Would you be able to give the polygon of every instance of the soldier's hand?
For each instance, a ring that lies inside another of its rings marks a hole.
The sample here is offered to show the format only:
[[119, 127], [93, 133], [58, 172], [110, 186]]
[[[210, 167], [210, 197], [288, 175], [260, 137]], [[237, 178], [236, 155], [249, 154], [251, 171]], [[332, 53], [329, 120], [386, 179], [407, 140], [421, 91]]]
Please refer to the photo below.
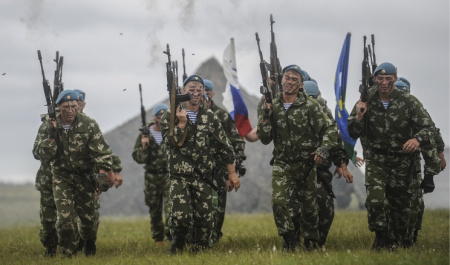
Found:
[[117, 188], [122, 185], [123, 181], [122, 177], [120, 172], [113, 172], [114, 176], [114, 186]]
[[365, 102], [359, 101], [356, 106], [356, 112], [357, 110], [356, 116], [356, 120], [360, 121], [361, 120], [362, 120], [364, 116], [367, 111], [367, 103]]
[[440, 152], [439, 154], [438, 152], [438, 157], [440, 158], [441, 162], [441, 171], [443, 171], [446, 167], [446, 158], [445, 160], [444, 152]]
[[187, 122], [187, 111], [179, 106], [177, 109], [176, 114], [177, 119], [178, 117], [179, 123], [180, 124], [186, 124]]
[[149, 137], [145, 135], [142, 135], [141, 140], [141, 145], [143, 150], [146, 150], [149, 145]]
[[102, 172], [99, 172], [97, 175], [97, 187], [98, 191], [102, 192], [106, 192], [112, 185], [110, 185], [110, 178], [108, 175], [110, 174], [106, 174]]
[[361, 167], [363, 164], [364, 166], [365, 161], [366, 160], [359, 157], [356, 157], [356, 166]]
[[229, 175], [229, 179], [231, 182], [236, 192], [240, 187], [240, 183], [239, 179], [236, 174], [235, 172], [231, 172]]
[[333, 174], [335, 175], [339, 175], [337, 177], [337, 179], [340, 179], [341, 178], [343, 174], [342, 172], [342, 168], [340, 167], [336, 167]]
[[324, 159], [320, 156], [316, 154], [314, 152], [310, 154], [314, 155], [314, 160], [316, 164], [320, 164], [322, 163]]
[[56, 139], [57, 131], [57, 124], [55, 120], [53, 119], [48, 119], [47, 122], [48, 138], [51, 139]]
[[420, 188], [422, 188], [424, 193], [430, 193], [434, 191], [435, 187], [434, 180], [432, 175], [425, 175], [425, 176], [421, 183]]
[[226, 188], [228, 192], [232, 191], [234, 187], [233, 186], [233, 185], [230, 180], [226, 180]]
[[413, 138], [409, 140], [403, 145], [403, 150], [404, 150], [409, 153], [415, 152], [418, 148], [420, 146], [420, 142], [415, 138]]
[[346, 183], [352, 183], [353, 181], [353, 177], [351, 173], [346, 169], [348, 168], [342, 168], [344, 178], [346, 179]]

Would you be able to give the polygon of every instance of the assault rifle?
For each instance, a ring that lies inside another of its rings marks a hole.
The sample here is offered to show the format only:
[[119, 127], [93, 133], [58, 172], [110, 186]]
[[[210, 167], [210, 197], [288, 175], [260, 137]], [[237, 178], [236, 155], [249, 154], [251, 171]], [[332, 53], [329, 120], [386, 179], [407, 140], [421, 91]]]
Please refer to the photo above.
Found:
[[373, 73], [377, 67], [375, 52], [375, 41], [374, 34], [371, 34], [371, 39], [372, 49], [370, 49], [370, 44], [369, 47], [369, 53], [371, 62], [372, 70], [372, 75]]
[[142, 126], [140, 130], [141, 131], [143, 135], [148, 137], [150, 133], [149, 127], [147, 126], [146, 117], [146, 112], [143, 104], [142, 93], [142, 88], [140, 83], [139, 85], [140, 98], [141, 110], [141, 114]]
[[183, 74], [182, 79], [183, 83], [185, 79], [186, 80], [188, 76], [187, 76], [186, 72], [185, 61], [185, 52], [183, 47], [182, 52], [183, 68]]
[[281, 79], [282, 77], [281, 68], [278, 56], [277, 55], [277, 47], [275, 41], [275, 35], [273, 29], [273, 25], [275, 22], [273, 19], [272, 13], [270, 16], [271, 32], [270, 54], [270, 69], [271, 78], [274, 82], [271, 88], [273, 97], [279, 92], [282, 91]]
[[42, 83], [43, 85], [44, 93], [46, 100], [46, 104], [49, 118], [55, 120], [56, 120], [55, 106], [54, 101], [52, 97], [52, 94], [50, 86], [48, 81], [45, 76], [44, 70], [42, 62], [42, 58], [40, 50], [37, 51], [38, 54], [38, 58], [40, 62], [41, 71], [43, 79]]
[[56, 63], [56, 68], [54, 78], [53, 100], [55, 103], [59, 95], [64, 89], [62, 81], [62, 76], [63, 60], [63, 56], [59, 57], [59, 53], [57, 50], [56, 54], [56, 58], [54, 60]]
[[177, 89], [174, 71], [172, 69], [172, 64], [170, 51], [169, 44], [167, 44], [165, 53], [168, 57], [168, 61], [166, 64], [167, 86], [167, 89], [169, 93], [170, 103], [170, 121], [169, 134], [169, 138], [173, 146], [182, 146], [184, 142], [188, 132], [188, 128], [185, 129], [181, 139], [177, 142], [174, 136], [174, 132], [175, 120], [176, 113], [179, 103], [191, 100], [192, 96], [190, 93], [184, 94], [177, 94]]
[[[272, 93], [268, 88], [268, 71], [266, 65], [268, 64], [264, 61], [262, 52], [260, 48], [260, 41], [258, 33], [255, 33], [260, 59], [260, 69], [262, 80], [262, 86], [260, 86], [260, 93], [264, 95], [266, 104], [267, 103], [272, 104], [274, 95]], [[270, 115], [270, 119], [272, 126], [272, 135], [274, 139], [275, 140], [277, 128], [276, 130], [276, 122], [274, 118], [273, 114]]]
[[[368, 100], [368, 91], [372, 84], [373, 86], [373, 79], [372, 81], [371, 71], [369, 63], [369, 55], [368, 48], [366, 45], [366, 41], [367, 37], [365, 35], [363, 38], [364, 45], [363, 47], [364, 53], [364, 57], [362, 63], [362, 78], [361, 83], [359, 89], [360, 94], [361, 92], [361, 101], [363, 102], [367, 102]], [[367, 133], [367, 125], [368, 127], [367, 120], [367, 111], [364, 117], [364, 124], [362, 132], [362, 136], [365, 137]], [[363, 111], [363, 109], [360, 110]]]

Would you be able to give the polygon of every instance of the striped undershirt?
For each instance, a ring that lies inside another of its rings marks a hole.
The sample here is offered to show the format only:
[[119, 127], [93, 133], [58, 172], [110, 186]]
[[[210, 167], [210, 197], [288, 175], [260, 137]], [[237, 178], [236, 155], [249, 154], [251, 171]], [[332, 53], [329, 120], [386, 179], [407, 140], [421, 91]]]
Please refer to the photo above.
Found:
[[382, 103], [385, 109], [387, 109], [389, 104], [389, 101], [382, 101]]
[[283, 103], [285, 111], [287, 111], [292, 104], [293, 103]]
[[193, 111], [187, 110], [188, 116], [191, 122], [195, 125], [197, 116], [198, 115], [198, 111]]
[[160, 147], [161, 144], [163, 139], [161, 131], [156, 131], [152, 128], [154, 127], [152, 126], [149, 127], [150, 131], [150, 132], [154, 138], [156, 142]]

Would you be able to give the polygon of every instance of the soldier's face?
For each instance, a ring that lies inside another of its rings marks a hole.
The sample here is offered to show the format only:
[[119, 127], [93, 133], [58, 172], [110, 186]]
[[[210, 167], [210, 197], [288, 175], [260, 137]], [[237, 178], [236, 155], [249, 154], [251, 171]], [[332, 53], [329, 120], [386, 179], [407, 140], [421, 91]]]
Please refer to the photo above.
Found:
[[196, 81], [189, 81], [183, 89], [184, 94], [185, 93], [189, 93], [192, 95], [192, 99], [189, 101], [191, 105], [195, 106], [200, 104], [200, 100], [201, 101], [204, 94], [204, 88], [202, 84], [200, 82]]
[[301, 75], [297, 72], [290, 70], [289, 70], [284, 73], [282, 81], [283, 91], [284, 94], [288, 95], [292, 95], [297, 93], [299, 89], [303, 87], [303, 84]]
[[86, 104], [86, 103], [82, 101], [78, 101], [78, 108], [79, 106], [78, 111], [79, 113], [83, 113], [84, 108]]
[[394, 84], [396, 81], [397, 80], [397, 76], [392, 74], [388, 75], [384, 75], [380, 74], [375, 76], [374, 81], [378, 88], [379, 93], [380, 93], [384, 95], [388, 95], [392, 92], [394, 88]]
[[59, 104], [58, 108], [59, 107], [61, 113], [61, 117], [64, 124], [70, 124], [74, 121], [76, 116], [78, 112], [79, 107], [77, 101], [78, 100], [70, 100], [72, 101], [67, 101], [60, 104]]

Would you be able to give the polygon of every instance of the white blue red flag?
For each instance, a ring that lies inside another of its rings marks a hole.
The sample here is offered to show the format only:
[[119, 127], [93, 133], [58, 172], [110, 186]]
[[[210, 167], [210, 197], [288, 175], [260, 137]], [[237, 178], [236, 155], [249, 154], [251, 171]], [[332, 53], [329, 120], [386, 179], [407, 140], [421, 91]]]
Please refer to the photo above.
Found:
[[223, 55], [223, 68], [225, 76], [227, 80], [227, 84], [225, 90], [223, 94], [223, 104], [230, 114], [234, 121], [236, 126], [239, 133], [242, 137], [249, 133], [252, 129], [248, 116], [248, 112], [239, 87], [238, 76], [237, 78], [236, 60], [235, 51], [234, 40], [235, 39], [231, 38], [231, 42], [226, 48]]

